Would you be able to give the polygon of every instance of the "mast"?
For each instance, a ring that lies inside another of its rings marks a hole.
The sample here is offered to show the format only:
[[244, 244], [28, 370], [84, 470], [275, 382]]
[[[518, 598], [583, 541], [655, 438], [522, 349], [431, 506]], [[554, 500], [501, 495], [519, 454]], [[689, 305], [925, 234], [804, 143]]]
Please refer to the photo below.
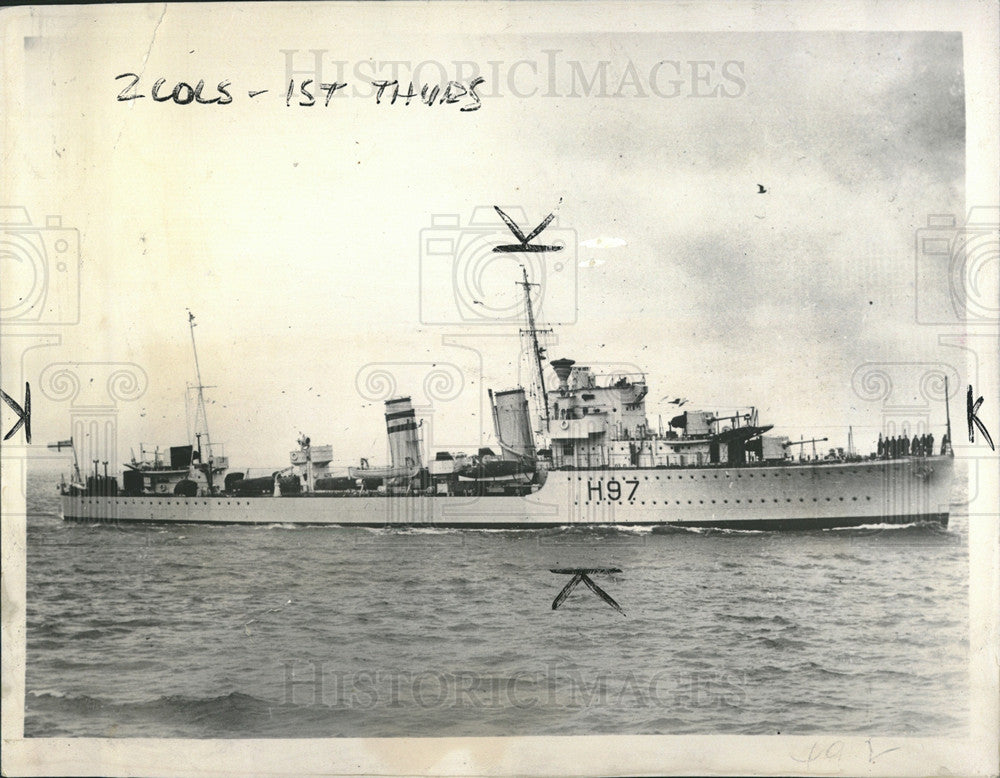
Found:
[[[944, 377], [944, 386], [945, 388], [944, 397], [946, 413], [946, 432], [948, 451], [953, 457], [952, 438], [950, 420], [948, 380], [947, 374]], [[933, 455], [933, 451], [930, 451], [931, 455]]]
[[73, 454], [73, 460], [74, 472], [76, 479], [77, 483], [83, 484], [84, 480], [81, 473], [78, 462], [77, 454], [72, 436], [71, 438], [71, 446]]
[[212, 451], [207, 419], [207, 413], [203, 394], [204, 386], [202, 380], [194, 333], [195, 322], [193, 313], [188, 309], [189, 319], [189, 325], [196, 371], [198, 399], [195, 422], [196, 437], [198, 438], [199, 454], [201, 453], [200, 439], [202, 434], [197, 431], [198, 425], [198, 413], [201, 417], [208, 456], [207, 466], [202, 460], [201, 465], [204, 469], [208, 483], [209, 491], [213, 492], [212, 473]]
[[539, 286], [529, 282], [525, 266], [521, 265], [523, 281], [516, 283], [524, 288], [525, 305], [528, 327], [527, 331], [521, 330], [522, 334], [530, 333], [536, 371], [536, 376], [541, 392], [541, 404], [544, 409], [544, 419], [547, 431], [550, 418], [542, 364], [542, 349], [539, 344], [538, 337], [539, 331], [536, 326], [530, 296], [530, 286]]

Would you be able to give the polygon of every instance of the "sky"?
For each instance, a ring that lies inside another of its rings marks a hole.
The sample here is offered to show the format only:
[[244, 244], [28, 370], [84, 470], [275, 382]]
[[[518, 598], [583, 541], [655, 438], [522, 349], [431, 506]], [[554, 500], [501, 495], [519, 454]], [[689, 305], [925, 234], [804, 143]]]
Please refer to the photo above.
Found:
[[[212, 437], [241, 468], [283, 466], [300, 432], [334, 446], [335, 465], [386, 459], [381, 403], [387, 393], [413, 395], [429, 447], [471, 450], [492, 440], [484, 390], [503, 390], [525, 381], [518, 336], [519, 255], [495, 255], [488, 247], [513, 238], [491, 211], [499, 204], [527, 231], [552, 211], [557, 218], [534, 242], [560, 242], [563, 251], [529, 257], [542, 323], [554, 330], [548, 352], [608, 371], [644, 371], [649, 383], [648, 418], [673, 415], [667, 398], [688, 397], [689, 407], [723, 411], [752, 406], [783, 435], [829, 435], [832, 445], [845, 445], [848, 427], [868, 447], [885, 423], [885, 398], [858, 391], [856, 372], [868, 363], [896, 365], [895, 404], [921, 403], [920, 366], [943, 364], [965, 379], [965, 356], [938, 341], [950, 322], [940, 266], [919, 255], [917, 238], [932, 213], [965, 217], [966, 133], [962, 35], [944, 32], [591, 33], [600, 20], [503, 19], [500, 13], [439, 26], [396, 8], [286, 7], [281, 18], [239, 7], [136, 6], [118, 9], [90, 8], [35, 19], [22, 66], [4, 97], [25, 120], [4, 130], [9, 202], [26, 207], [36, 226], [52, 213], [79, 233], [80, 279], [61, 280], [70, 310], [76, 282], [80, 291], [78, 322], [3, 323], [7, 387], [13, 359], [40, 388], [57, 363], [99, 363], [76, 368], [84, 386], [75, 403], [85, 405], [106, 362], [139, 365], [142, 396], [117, 402], [118, 452], [187, 442], [185, 391], [195, 380], [187, 310], [193, 311]], [[394, 67], [406, 85], [481, 77], [478, 108], [468, 95], [448, 105], [374, 99], [371, 80], [390, 79]], [[34, 438], [42, 443], [68, 437], [72, 402], [51, 389], [34, 393]], [[161, 77], [166, 87], [205, 80], [205, 100], [228, 80], [229, 105], [155, 102], [150, 91]], [[347, 82], [326, 105], [285, 104], [286, 84], [315, 76], [318, 50], [321, 79]], [[13, 334], [57, 334], [61, 342], [21, 354]], [[140, 100], [115, 99], [131, 82], [135, 72]], [[17, 304], [18, 292], [5, 283], [4, 308]], [[944, 409], [936, 408], [931, 419], [939, 438]]]

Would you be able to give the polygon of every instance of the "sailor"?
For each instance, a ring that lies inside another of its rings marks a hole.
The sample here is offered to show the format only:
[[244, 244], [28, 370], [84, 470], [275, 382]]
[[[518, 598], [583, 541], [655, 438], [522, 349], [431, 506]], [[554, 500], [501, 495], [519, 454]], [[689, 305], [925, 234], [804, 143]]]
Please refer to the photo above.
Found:
[[907, 456], [909, 453], [909, 441], [908, 437], [904, 434], [900, 439], [900, 449], [901, 447], [900, 456]]
[[885, 443], [883, 437], [880, 432], [879, 435], [877, 445], [877, 455], [879, 459], [883, 458], [885, 451]]
[[946, 433], [942, 438], [941, 455], [946, 455], [949, 445], [949, 438]]
[[927, 440], [925, 446], [925, 451], [928, 456], [933, 456], [934, 450], [934, 437], [932, 433], [927, 433]]
[[891, 436], [888, 441], [887, 450], [887, 459], [894, 459], [897, 455], [897, 440], [895, 436]]
[[923, 451], [921, 446], [921, 442], [917, 435], [915, 434], [912, 440], [911, 445], [911, 453], [916, 456], [919, 456], [923, 454]]

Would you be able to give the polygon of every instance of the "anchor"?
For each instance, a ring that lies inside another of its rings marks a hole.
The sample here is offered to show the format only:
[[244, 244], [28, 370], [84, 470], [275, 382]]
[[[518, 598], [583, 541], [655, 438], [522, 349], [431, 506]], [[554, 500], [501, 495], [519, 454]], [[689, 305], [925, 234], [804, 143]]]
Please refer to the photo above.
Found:
[[571, 579], [555, 598], [552, 604], [552, 610], [557, 610], [581, 581], [599, 597], [624, 616], [627, 615], [618, 603], [588, 576], [593, 575], [608, 575], [622, 572], [620, 568], [558, 568], [549, 570], [555, 574], [573, 575]]

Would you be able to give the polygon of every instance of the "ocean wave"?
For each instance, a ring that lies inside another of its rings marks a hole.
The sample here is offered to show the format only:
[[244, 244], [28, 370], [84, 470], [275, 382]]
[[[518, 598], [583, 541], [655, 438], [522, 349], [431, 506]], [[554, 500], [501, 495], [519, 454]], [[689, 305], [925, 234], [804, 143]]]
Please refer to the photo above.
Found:
[[813, 661], [809, 661], [800, 666], [808, 672], [815, 672], [824, 675], [841, 678], [850, 678], [857, 675], [856, 671], [835, 669], [817, 663]]
[[181, 695], [167, 695], [146, 701], [134, 702], [118, 702], [109, 699], [87, 695], [76, 695], [57, 689], [46, 688], [26, 691], [26, 695], [40, 701], [59, 701], [60, 706], [76, 708], [100, 708], [107, 712], [116, 712], [126, 715], [132, 713], [184, 715], [193, 718], [209, 716], [224, 716], [234, 712], [265, 712], [277, 704], [272, 702], [239, 692], [210, 697], [192, 697]]
[[766, 623], [775, 624], [781, 626], [789, 626], [794, 625], [792, 621], [780, 615], [769, 616], [753, 614], [746, 615], [742, 614], [734, 614], [727, 617], [735, 620], [750, 623]]
[[671, 532], [685, 532], [693, 534], [710, 536], [715, 535], [731, 535], [736, 536], [769, 534], [770, 530], [749, 529], [737, 528], [703, 527], [672, 525], [656, 525], [652, 527], [653, 532], [657, 534], [668, 534]]
[[759, 643], [768, 648], [783, 649], [788, 649], [793, 648], [795, 649], [808, 647], [803, 641], [781, 636], [775, 637], [761, 636], [754, 639]]
[[44, 697], [57, 699], [61, 699], [67, 697], [69, 693], [54, 689], [46, 689], [32, 690], [25, 691], [27, 696], [36, 697]]
[[871, 524], [865, 524], [848, 527], [835, 527], [822, 530], [823, 531], [837, 532], [846, 531], [858, 531], [903, 530], [921, 526], [921, 524], [915, 523], [900, 524], [884, 523], [873, 523]]
[[837, 527], [821, 530], [825, 532], [850, 532], [857, 531], [878, 532], [890, 530], [894, 532], [909, 531], [917, 531], [925, 533], [950, 534], [947, 528], [936, 522], [928, 521], [922, 521], [902, 524], [892, 523], [878, 523], [866, 524], [849, 527]]

